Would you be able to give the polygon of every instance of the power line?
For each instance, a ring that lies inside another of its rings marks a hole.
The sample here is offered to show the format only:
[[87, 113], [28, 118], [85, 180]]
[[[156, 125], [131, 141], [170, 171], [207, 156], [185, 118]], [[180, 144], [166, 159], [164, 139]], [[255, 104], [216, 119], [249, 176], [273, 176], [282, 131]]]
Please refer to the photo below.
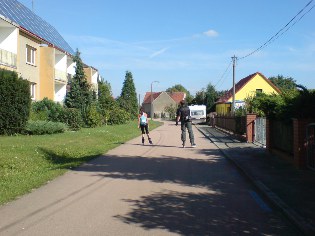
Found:
[[315, 7], [315, 5], [314, 5], [305, 13], [299, 18], [291, 25], [290, 24], [315, 0], [312, 0], [306, 4], [291, 20], [274, 35], [262, 45], [255, 50], [248, 54], [238, 59], [239, 60], [243, 59], [250, 56], [266, 47], [277, 39], [290, 29], [293, 26], [298, 22], [308, 13]]
[[232, 63], [232, 61], [230, 61], [229, 65], [227, 67], [216, 84], [214, 85], [215, 89], [220, 82], [221, 82], [220, 86], [223, 82], [225, 78], [226, 79], [228, 71], [231, 67]]

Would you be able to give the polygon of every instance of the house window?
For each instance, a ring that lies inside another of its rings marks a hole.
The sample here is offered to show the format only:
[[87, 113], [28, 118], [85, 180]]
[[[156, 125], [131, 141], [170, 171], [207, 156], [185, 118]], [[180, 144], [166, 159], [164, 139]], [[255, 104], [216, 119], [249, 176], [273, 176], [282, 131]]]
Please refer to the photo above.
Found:
[[36, 53], [36, 49], [28, 45], [26, 45], [26, 61], [28, 64], [35, 65], [35, 59]]
[[261, 89], [256, 89], [256, 93], [262, 93], [264, 91]]
[[30, 89], [31, 95], [31, 99], [34, 100], [35, 100], [36, 85], [35, 83], [31, 83]]

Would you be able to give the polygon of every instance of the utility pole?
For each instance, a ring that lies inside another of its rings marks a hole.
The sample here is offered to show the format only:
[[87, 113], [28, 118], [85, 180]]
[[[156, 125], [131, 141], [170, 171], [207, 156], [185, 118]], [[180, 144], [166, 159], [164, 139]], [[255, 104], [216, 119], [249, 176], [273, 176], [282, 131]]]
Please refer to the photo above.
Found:
[[141, 107], [140, 98], [140, 94], [138, 95], [139, 97], [138, 102], [139, 106], [138, 104], [139, 108]]
[[231, 112], [233, 116], [235, 113], [235, 66], [237, 58], [235, 55], [232, 57], [233, 63], [233, 92], [232, 103]]
[[153, 81], [151, 84], [151, 97], [150, 95], [151, 99], [150, 110], [150, 115], [151, 121], [153, 118], [154, 113], [153, 110], [153, 91], [152, 87], [153, 83], [159, 83], [159, 81]]

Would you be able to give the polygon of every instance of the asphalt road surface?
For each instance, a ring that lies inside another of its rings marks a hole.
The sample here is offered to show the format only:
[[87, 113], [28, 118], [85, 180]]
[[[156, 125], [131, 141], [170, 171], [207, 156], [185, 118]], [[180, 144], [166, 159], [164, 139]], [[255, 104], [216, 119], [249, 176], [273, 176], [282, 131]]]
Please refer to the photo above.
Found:
[[0, 208], [0, 236], [15, 235], [65, 235], [69, 236], [78, 235], [200, 235], [301, 235], [290, 222], [261, 198], [255, 189], [221, 153], [210, 141], [194, 128], [196, 148], [187, 147], [182, 149], [180, 138], [180, 127], [166, 121], [164, 125], [151, 132], [154, 145], [142, 145], [140, 136], [112, 150], [100, 157], [76, 169], [71, 171], [27, 195]]

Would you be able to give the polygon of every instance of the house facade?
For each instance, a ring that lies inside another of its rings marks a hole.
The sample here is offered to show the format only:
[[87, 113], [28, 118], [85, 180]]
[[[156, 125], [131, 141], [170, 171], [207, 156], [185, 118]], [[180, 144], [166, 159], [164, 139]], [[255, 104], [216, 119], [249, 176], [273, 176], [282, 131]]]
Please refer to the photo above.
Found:
[[[153, 115], [152, 117], [161, 117], [163, 113], [167, 117], [169, 117], [169, 114], [165, 112], [165, 108], [168, 107], [173, 106], [171, 107], [177, 108], [180, 102], [181, 101], [185, 99], [186, 95], [184, 92], [174, 92], [170, 93], [166, 92], [162, 91], [164, 92], [156, 92], [150, 93], [152, 92], [147, 92], [143, 100], [142, 107], [147, 114], [151, 117], [151, 114]], [[151, 100], [152, 98], [152, 102], [151, 104]]]
[[[0, 68], [15, 71], [24, 79], [28, 80], [31, 85], [31, 95], [33, 101], [41, 100], [46, 97], [57, 102], [63, 102], [66, 94], [68, 81], [75, 73], [75, 64], [73, 61], [74, 51], [63, 38], [54, 27], [36, 15], [29, 9], [19, 2], [15, 0], [0, 0]], [[94, 71], [87, 75], [88, 80], [92, 85], [92, 87], [97, 89], [97, 85], [98, 71], [94, 68], [87, 66], [85, 72]]]
[[19, 35], [18, 25], [6, 18], [0, 15], [0, 68], [9, 70], [16, 71], [17, 67], [18, 41], [18, 33]]
[[88, 83], [89, 83], [92, 85], [92, 89], [97, 95], [98, 87], [98, 81], [100, 76], [98, 70], [95, 68], [90, 66], [84, 65], [84, 72], [86, 76]]
[[[258, 93], [272, 94], [276, 94], [276, 95], [280, 94], [280, 90], [268, 79], [262, 74], [258, 72], [250, 75], [240, 80], [235, 86], [235, 110], [243, 106], [246, 98], [254, 96]], [[216, 103], [216, 113], [219, 115], [226, 115], [231, 113], [231, 111], [233, 100], [233, 88], [231, 88], [225, 95], [218, 99]]]

